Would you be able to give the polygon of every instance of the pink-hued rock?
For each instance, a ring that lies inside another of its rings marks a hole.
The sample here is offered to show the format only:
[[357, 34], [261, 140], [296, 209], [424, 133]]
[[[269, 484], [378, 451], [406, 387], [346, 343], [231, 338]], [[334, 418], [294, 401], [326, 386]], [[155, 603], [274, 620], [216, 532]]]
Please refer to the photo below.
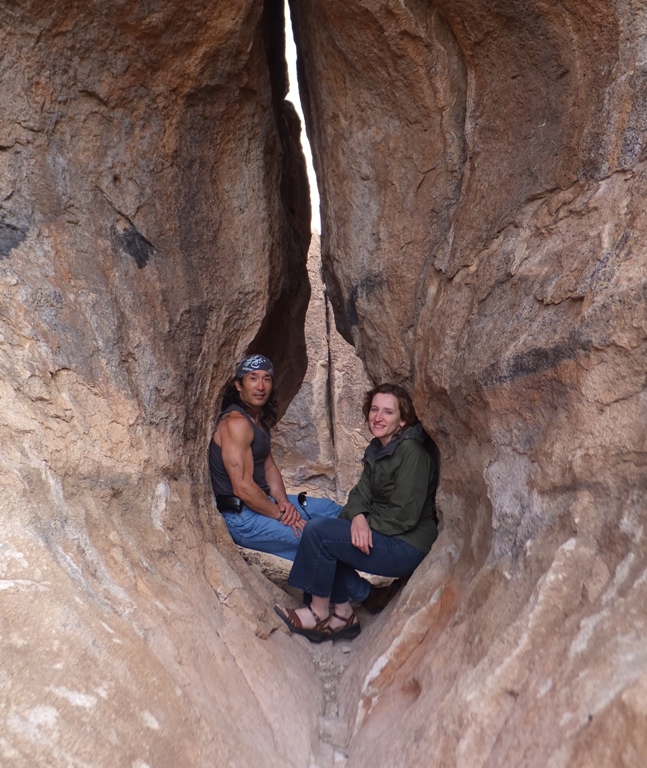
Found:
[[339, 335], [331, 322], [331, 309], [321, 280], [320, 240], [316, 231], [312, 236], [308, 259], [311, 294], [305, 329], [308, 366], [300, 391], [292, 401], [275, 430], [272, 447], [273, 457], [282, 471], [289, 492], [308, 491], [314, 495], [325, 496], [344, 504], [349, 491], [356, 483], [362, 470], [362, 456], [370, 437], [361, 410], [364, 394], [371, 387], [361, 362], [350, 345]]
[[261, 348], [293, 372], [283, 388], [287, 399], [297, 388], [306, 364], [302, 327], [308, 298], [306, 257], [310, 234], [310, 214], [296, 114], [286, 103], [280, 3], [265, 16], [259, 2], [154, 2], [76, 4], [22, 0], [0, 8], [0, 402], [0, 763], [4, 766], [130, 766], [304, 766], [317, 748], [322, 689], [298, 684], [314, 674], [306, 647], [289, 639], [271, 609], [277, 593], [243, 563], [216, 515], [206, 471], [206, 446], [213, 426], [217, 395], [248, 346]]
[[307, 123], [320, 182], [324, 272], [339, 328], [354, 342], [372, 380], [396, 379], [409, 387], [425, 426], [440, 444], [443, 461], [440, 501], [444, 528], [433, 552], [407, 585], [395, 608], [355, 642], [358, 653], [343, 684], [342, 707], [348, 723], [350, 766], [536, 766], [641, 765], [647, 752], [647, 657], [644, 653], [647, 496], [647, 225], [644, 202], [647, 191], [644, 49], [647, 16], [636, 4], [574, 2], [556, 7], [538, 3], [437, 2], [433, 4], [360, 1], [338, 4], [317, 0], [293, 5]]
[[[219, 394], [244, 351], [259, 350], [275, 359], [284, 410], [306, 371], [305, 318], [310, 211], [295, 111], [286, 103], [280, 1], [73, 3], [18, 0], [0, 7], [0, 701], [0, 764], [14, 768], [227, 766], [231, 768], [342, 765], [345, 755], [321, 747], [326, 727], [348, 754], [347, 768], [641, 766], [647, 753], [647, 545], [647, 341], [645, 12], [639, 3], [439, 0], [433, 3], [365, 0], [293, 2], [302, 91], [321, 191], [323, 273], [338, 329], [355, 347], [371, 381], [398, 380], [411, 390], [419, 416], [442, 450], [441, 535], [430, 555], [389, 608], [357, 637], [339, 685], [339, 724], [320, 723], [326, 700], [305, 639], [289, 638], [270, 607], [286, 597], [242, 560], [214, 509], [205, 461]], [[354, 482], [365, 440], [360, 428], [361, 366], [350, 377], [342, 348], [311, 326], [314, 373], [303, 393], [316, 409], [289, 415], [307, 450], [282, 440], [286, 474], [300, 482], [320, 472], [324, 488], [342, 495]], [[332, 412], [323, 419], [324, 389]]]

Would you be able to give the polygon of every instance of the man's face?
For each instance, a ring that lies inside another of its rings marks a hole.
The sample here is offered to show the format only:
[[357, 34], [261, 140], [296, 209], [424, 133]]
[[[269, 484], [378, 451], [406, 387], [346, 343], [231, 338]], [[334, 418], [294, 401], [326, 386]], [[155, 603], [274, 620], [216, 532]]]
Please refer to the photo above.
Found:
[[243, 375], [242, 380], [235, 380], [235, 384], [240, 394], [241, 400], [248, 406], [260, 408], [268, 402], [272, 391], [272, 376], [266, 371], [260, 370]]

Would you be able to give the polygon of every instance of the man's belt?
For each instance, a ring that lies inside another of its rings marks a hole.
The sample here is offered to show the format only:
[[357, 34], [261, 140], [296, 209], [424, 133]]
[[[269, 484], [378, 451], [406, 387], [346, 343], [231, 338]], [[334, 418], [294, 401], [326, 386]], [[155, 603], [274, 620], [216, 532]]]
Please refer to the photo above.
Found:
[[241, 499], [233, 495], [216, 495], [216, 502], [218, 509], [221, 513], [226, 512], [230, 512], [241, 513], [243, 508], [243, 503]]

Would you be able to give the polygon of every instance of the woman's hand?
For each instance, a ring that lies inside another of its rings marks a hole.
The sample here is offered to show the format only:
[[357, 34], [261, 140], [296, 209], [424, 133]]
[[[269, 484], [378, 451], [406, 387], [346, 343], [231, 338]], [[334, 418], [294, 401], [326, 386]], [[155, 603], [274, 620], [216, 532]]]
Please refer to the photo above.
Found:
[[351, 523], [351, 541], [354, 546], [361, 550], [364, 554], [368, 555], [373, 544], [372, 539], [372, 531], [364, 515], [359, 513], [353, 519]]

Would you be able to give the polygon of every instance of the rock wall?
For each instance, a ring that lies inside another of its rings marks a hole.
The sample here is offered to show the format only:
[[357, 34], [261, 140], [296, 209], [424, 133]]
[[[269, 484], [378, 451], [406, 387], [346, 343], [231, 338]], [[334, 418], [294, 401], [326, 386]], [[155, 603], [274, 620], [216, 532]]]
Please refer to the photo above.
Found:
[[305, 330], [308, 365], [301, 388], [277, 426], [273, 437], [272, 452], [289, 492], [306, 491], [314, 495], [325, 496], [344, 503], [350, 490], [356, 483], [362, 470], [362, 455], [370, 437], [361, 410], [364, 394], [371, 387], [362, 364], [352, 348], [336, 330], [332, 322], [331, 309], [321, 278], [320, 237], [313, 231], [308, 257], [308, 270], [311, 289], [311, 297], [307, 313]]
[[322, 691], [307, 687], [295, 698], [296, 680], [311, 673], [311, 658], [282, 633], [268, 637], [277, 624], [271, 617], [272, 587], [243, 564], [216, 519], [206, 472], [206, 451], [217, 395], [246, 348], [259, 348], [284, 363], [286, 403], [307, 367], [302, 327], [308, 296], [306, 256], [310, 235], [310, 211], [295, 111], [285, 104], [282, 3], [191, 1], [71, 3], [21, 0], [0, 7], [0, 76], [3, 109], [0, 118], [0, 598], [0, 762], [4, 766], [108, 766], [305, 765], [317, 746], [316, 718]]
[[[340, 688], [351, 766], [638, 766], [644, 763], [647, 711], [645, 499], [646, 491], [645, 46], [647, 18], [639, 3], [572, 0], [555, 6], [535, 0], [293, 2], [303, 98], [321, 186], [323, 268], [338, 328], [356, 347], [372, 380], [396, 379], [410, 388], [425, 426], [438, 441], [443, 456], [441, 538], [399, 599], [357, 639]], [[317, 766], [323, 694], [304, 644], [277, 631], [269, 608], [277, 592], [238, 556], [213, 509], [204, 460], [218, 395], [243, 351], [260, 349], [277, 361], [284, 408], [305, 373], [306, 256], [310, 214], [294, 113], [285, 102], [281, 4], [273, 0], [71, 3], [18, 0], [0, 8], [0, 318], [0, 657], [0, 761], [6, 766]]]
[[323, 264], [338, 327], [356, 346], [372, 379], [396, 379], [410, 387], [423, 422], [441, 446], [443, 528], [439, 541], [392, 611], [359, 639], [360, 656], [347, 673], [344, 692], [352, 766], [541, 766], [640, 765], [647, 753], [647, 662], [643, 639], [647, 622], [646, 490], [647, 356], [645, 48], [647, 16], [640, 3], [567, 2], [556, 7], [537, 2], [379, 2], [364, 0], [342, 3], [292, 3], [306, 117], [321, 187]]

